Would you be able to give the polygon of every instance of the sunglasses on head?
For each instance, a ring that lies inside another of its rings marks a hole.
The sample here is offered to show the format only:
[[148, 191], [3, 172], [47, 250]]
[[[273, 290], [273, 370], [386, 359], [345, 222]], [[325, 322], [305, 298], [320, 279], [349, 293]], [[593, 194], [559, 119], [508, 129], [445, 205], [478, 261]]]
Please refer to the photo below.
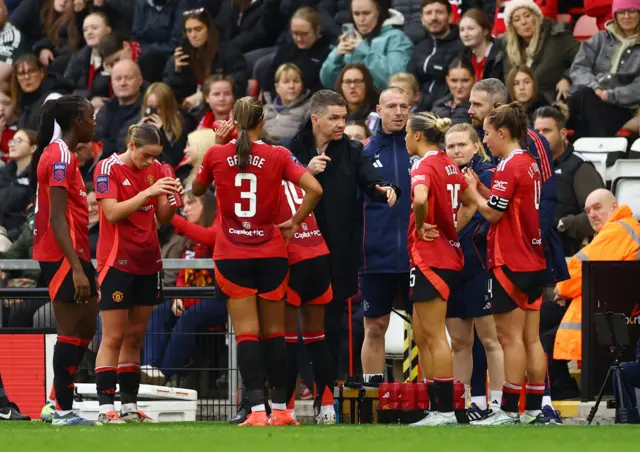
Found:
[[201, 7], [199, 8], [187, 10], [183, 12], [183, 16], [198, 15], [200, 15], [204, 13], [205, 9], [204, 7]]

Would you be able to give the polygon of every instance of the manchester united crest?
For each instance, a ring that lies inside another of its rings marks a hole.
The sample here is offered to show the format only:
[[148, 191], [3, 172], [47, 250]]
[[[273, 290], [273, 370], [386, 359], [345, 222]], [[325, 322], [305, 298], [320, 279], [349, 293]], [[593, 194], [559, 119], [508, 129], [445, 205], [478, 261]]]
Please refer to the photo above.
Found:
[[152, 175], [148, 175], [147, 177], [147, 181], [150, 186], [154, 184], [155, 180], [154, 176]]
[[120, 291], [116, 291], [112, 294], [112, 298], [114, 302], [119, 303], [123, 301], [124, 297], [123, 293]]

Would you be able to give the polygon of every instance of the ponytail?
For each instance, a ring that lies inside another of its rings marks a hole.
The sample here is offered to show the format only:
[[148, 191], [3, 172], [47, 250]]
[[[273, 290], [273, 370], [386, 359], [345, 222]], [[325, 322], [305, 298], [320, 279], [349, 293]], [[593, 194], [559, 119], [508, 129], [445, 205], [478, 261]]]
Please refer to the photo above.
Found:
[[248, 165], [252, 147], [252, 142], [249, 136], [247, 131], [242, 129], [238, 131], [238, 136], [236, 140], [236, 152], [238, 156], [238, 166], [241, 171], [244, 171], [245, 167]]
[[37, 136], [36, 145], [36, 150], [32, 157], [31, 169], [29, 177], [30, 188], [31, 188], [34, 198], [37, 196], [37, 174], [38, 164], [44, 150], [52, 140], [55, 128], [56, 116], [56, 108], [58, 103], [58, 99], [46, 101], [41, 110], [40, 123]]
[[236, 153], [238, 156], [238, 166], [240, 171], [244, 171], [245, 167], [248, 165], [253, 144], [249, 136], [248, 131], [256, 129], [263, 118], [263, 107], [258, 99], [251, 97], [243, 97], [234, 103], [233, 111], [233, 115], [238, 131], [238, 136], [236, 140]]

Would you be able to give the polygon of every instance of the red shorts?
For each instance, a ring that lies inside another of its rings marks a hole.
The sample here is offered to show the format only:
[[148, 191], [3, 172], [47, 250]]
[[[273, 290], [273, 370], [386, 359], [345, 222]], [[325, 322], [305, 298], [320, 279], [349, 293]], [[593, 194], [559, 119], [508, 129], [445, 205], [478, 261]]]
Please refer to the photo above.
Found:
[[333, 296], [331, 282], [329, 255], [323, 255], [317, 257], [300, 261], [294, 264], [290, 268], [290, 273], [287, 291], [287, 302], [291, 305], [300, 307], [303, 304], [311, 304], [322, 305], [327, 304], [332, 300]]
[[236, 259], [223, 259], [215, 262], [215, 278], [217, 298], [223, 300], [244, 298], [253, 295], [257, 295], [265, 299], [275, 301], [285, 299], [289, 267], [287, 258], [276, 258]]
[[493, 313], [503, 313], [510, 312], [517, 308], [525, 310], [530, 310], [539, 311], [541, 307], [543, 290], [543, 285], [539, 283], [544, 274], [544, 270], [531, 272], [514, 272], [505, 266], [492, 268], [488, 283], [488, 292], [491, 300]]

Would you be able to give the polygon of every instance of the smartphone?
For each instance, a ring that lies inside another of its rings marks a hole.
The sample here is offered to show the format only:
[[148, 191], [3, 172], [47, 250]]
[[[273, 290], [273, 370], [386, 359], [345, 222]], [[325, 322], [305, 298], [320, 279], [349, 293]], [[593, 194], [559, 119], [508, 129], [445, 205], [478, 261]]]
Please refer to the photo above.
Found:
[[184, 53], [188, 52], [191, 49], [191, 45], [189, 40], [187, 36], [183, 36], [180, 44], [179, 47], [181, 47]]
[[145, 116], [150, 116], [156, 114], [157, 114], [157, 108], [155, 107], [147, 107], [145, 111]]
[[341, 31], [342, 29], [342, 34], [343, 34], [347, 35], [349, 39], [355, 39], [355, 28], [353, 24], [351, 23], [345, 23], [347, 24], [342, 24]]

